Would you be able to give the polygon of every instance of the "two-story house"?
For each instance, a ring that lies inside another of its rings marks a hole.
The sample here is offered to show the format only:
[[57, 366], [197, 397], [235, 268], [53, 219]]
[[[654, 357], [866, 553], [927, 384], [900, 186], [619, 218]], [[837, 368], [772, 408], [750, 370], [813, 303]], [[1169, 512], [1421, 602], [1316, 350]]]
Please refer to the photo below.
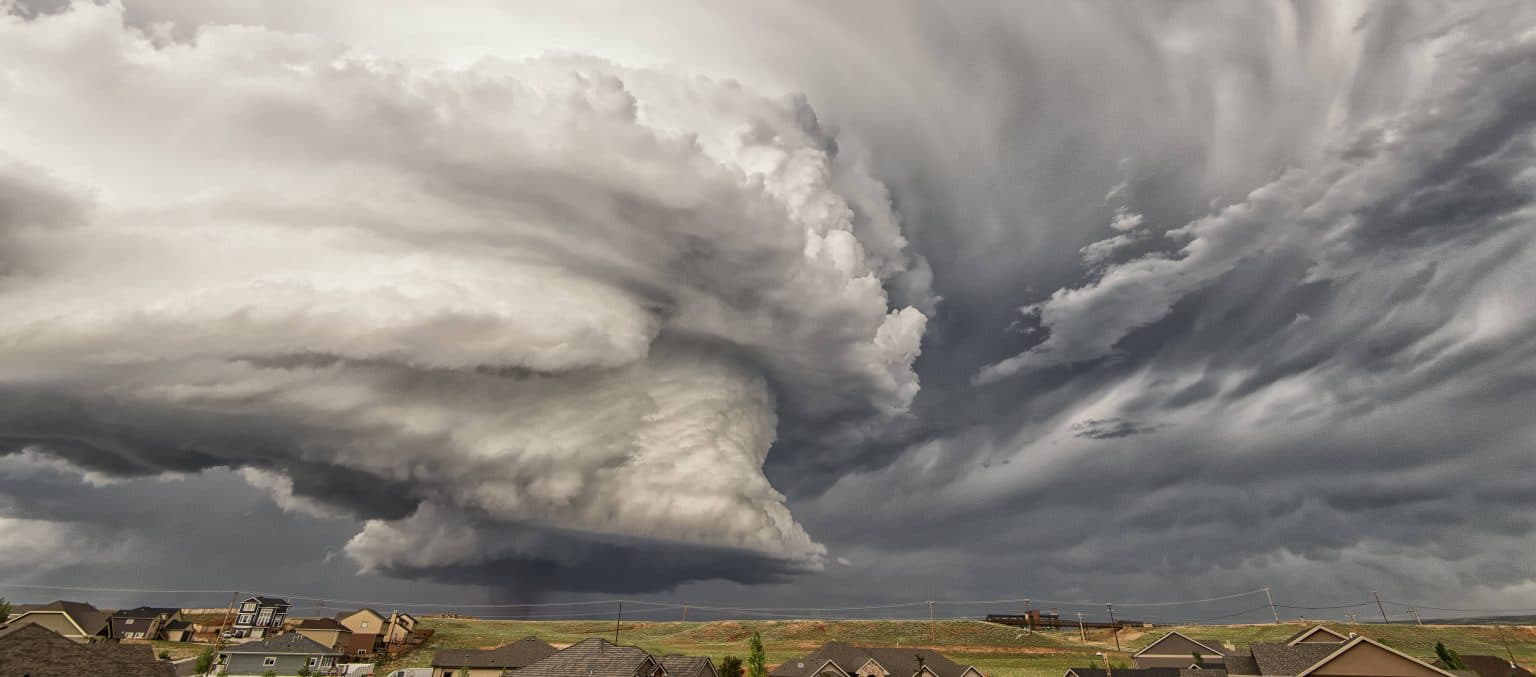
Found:
[[262, 638], [280, 631], [286, 618], [291, 605], [284, 599], [257, 595], [247, 598], [241, 602], [237, 610], [233, 631], [235, 637], [244, 638]]

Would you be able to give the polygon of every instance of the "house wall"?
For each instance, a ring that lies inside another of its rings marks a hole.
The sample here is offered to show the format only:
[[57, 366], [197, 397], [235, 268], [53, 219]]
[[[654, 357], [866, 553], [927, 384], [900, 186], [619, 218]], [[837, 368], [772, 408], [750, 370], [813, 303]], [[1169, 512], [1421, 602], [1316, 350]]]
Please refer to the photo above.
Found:
[[1326, 643], [1333, 644], [1341, 644], [1347, 640], [1336, 637], [1328, 633], [1320, 631], [1317, 631], [1312, 634], [1296, 641], [1296, 644]]
[[355, 635], [367, 634], [376, 635], [382, 634], [386, 630], [387, 619], [377, 614], [363, 609], [350, 615], [337, 619], [341, 624], [349, 629]]
[[1186, 668], [1195, 662], [1194, 653], [1199, 651], [1206, 665], [1224, 665], [1224, 656], [1179, 635], [1173, 635], [1164, 638], [1145, 649], [1146, 653], [1133, 658], [1134, 668]]
[[295, 632], [325, 646], [331, 647], [341, 652], [346, 648], [347, 642], [351, 635], [344, 630], [312, 629], [299, 628]]
[[1343, 654], [1331, 660], [1310, 674], [1320, 677], [1444, 677], [1441, 673], [1430, 667], [1400, 656], [1380, 647], [1362, 642]]
[[276, 666], [267, 666], [263, 663], [265, 656], [258, 654], [230, 654], [229, 659], [225, 667], [230, 677], [246, 676], [251, 675], [258, 676], [269, 670], [280, 676], [287, 676], [296, 675], [301, 667], [305, 667], [312, 656], [292, 654], [285, 654], [273, 655], [276, 660]]

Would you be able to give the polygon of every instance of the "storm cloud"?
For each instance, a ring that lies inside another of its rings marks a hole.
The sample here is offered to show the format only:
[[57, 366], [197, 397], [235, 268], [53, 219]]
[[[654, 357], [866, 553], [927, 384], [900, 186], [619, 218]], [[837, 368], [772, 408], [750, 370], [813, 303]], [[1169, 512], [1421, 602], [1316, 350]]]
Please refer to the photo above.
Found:
[[[764, 604], [1035, 597], [1153, 599], [1270, 587], [1293, 598], [1354, 601], [1362, 590], [1446, 606], [1536, 606], [1530, 459], [1535, 392], [1536, 266], [1536, 16], [1526, 4], [927, 3], [648, 3], [644, 9], [578, 2], [516, 8], [468, 0], [391, 14], [357, 3], [144, 0], [116, 5], [33, 3], [0, 22], [0, 447], [0, 476], [50, 477], [83, 504], [234, 486], [274, 507], [254, 531], [300, 530], [326, 546], [325, 581], [230, 572], [308, 591], [344, 576], [473, 586], [500, 600], [563, 593], [646, 594]], [[101, 539], [105, 521], [0, 482], [0, 530], [39, 534], [50, 523]], [[143, 555], [193, 547], [146, 526], [123, 541]]]

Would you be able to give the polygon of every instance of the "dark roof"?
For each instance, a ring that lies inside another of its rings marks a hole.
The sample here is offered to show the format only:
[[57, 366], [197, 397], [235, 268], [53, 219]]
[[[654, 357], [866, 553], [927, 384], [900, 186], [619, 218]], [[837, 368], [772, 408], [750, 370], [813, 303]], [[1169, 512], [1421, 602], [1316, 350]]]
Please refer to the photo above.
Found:
[[152, 619], [164, 615], [172, 615], [180, 612], [180, 608], [161, 608], [145, 606], [129, 609], [120, 610], [110, 615], [114, 618]]
[[382, 620], [387, 620], [388, 617], [371, 608], [361, 608], [355, 610], [338, 612], [334, 617], [335, 619], [340, 620], [365, 611], [370, 613]]
[[638, 669], [648, 660], [653, 660], [652, 656], [638, 647], [618, 645], [600, 638], [588, 638], [558, 651], [517, 671], [518, 677], [635, 677]]
[[[1521, 667], [1512, 664], [1507, 658], [1489, 655], [1464, 654], [1460, 656], [1466, 668], [1474, 672], [1480, 677], [1532, 677], [1532, 672]], [[1442, 663], [1436, 662], [1437, 667]]]
[[106, 626], [110, 615], [87, 603], [58, 600], [44, 605], [22, 605], [14, 609], [12, 618], [30, 611], [61, 611], [69, 616], [89, 635], [99, 634]]
[[938, 652], [928, 648], [886, 647], [857, 646], [846, 642], [828, 642], [802, 659], [792, 659], [781, 664], [770, 673], [774, 677], [810, 677], [829, 659], [845, 672], [852, 673], [873, 659], [896, 677], [907, 677], [917, 672], [916, 657], [922, 655], [923, 665], [941, 677], [960, 677], [968, 668], [955, 663]]
[[718, 677], [709, 658], [700, 656], [686, 656], [673, 654], [658, 658], [668, 673], [669, 677]]
[[441, 649], [435, 653], [432, 663], [432, 667], [455, 668], [486, 668], [521, 669], [557, 652], [556, 648], [546, 642], [531, 636], [490, 650], [470, 649]]
[[261, 606], [275, 606], [288, 607], [292, 605], [289, 602], [280, 598], [258, 595], [246, 598], [244, 601], [256, 600]]
[[150, 646], [146, 644], [122, 644], [107, 642], [80, 644], [70, 640], [40, 625], [28, 623], [0, 636], [0, 664], [8, 674], [58, 674], [107, 675], [127, 677], [174, 677], [175, 671], [172, 664], [156, 660]]
[[193, 624], [189, 621], [177, 619], [179, 620], [168, 621], [163, 627], [164, 630], [172, 630], [189, 629]]
[[[1341, 649], [1341, 645], [1328, 643], [1288, 645], [1269, 643], [1250, 644], [1249, 649], [1261, 675], [1295, 675]], [[1228, 670], [1232, 673], [1232, 668], [1229, 664]]]
[[1261, 674], [1257, 663], [1251, 654], [1235, 653], [1230, 653], [1225, 656], [1225, 669], [1228, 674], [1237, 675], [1257, 675]]
[[335, 619], [327, 618], [306, 618], [297, 625], [297, 628], [302, 629], [335, 630], [349, 630]]
[[312, 640], [298, 633], [285, 633], [258, 641], [228, 646], [221, 651], [227, 654], [291, 654], [314, 655], [340, 655], [335, 650]]

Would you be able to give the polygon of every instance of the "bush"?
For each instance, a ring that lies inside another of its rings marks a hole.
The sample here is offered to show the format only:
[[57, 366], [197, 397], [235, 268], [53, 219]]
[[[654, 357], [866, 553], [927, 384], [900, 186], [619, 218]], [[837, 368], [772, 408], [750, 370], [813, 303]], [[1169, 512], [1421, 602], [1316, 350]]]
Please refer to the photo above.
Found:
[[168, 650], [161, 650], [157, 655], [160, 660], [171, 660], [171, 655]]
[[206, 675], [212, 666], [214, 659], [214, 652], [212, 647], [205, 648], [198, 656], [196, 663], [196, 674], [202, 675]]
[[720, 677], [742, 677], [743, 673], [743, 663], [741, 658], [734, 656], [727, 655], [722, 658], [719, 664], [718, 669]]

